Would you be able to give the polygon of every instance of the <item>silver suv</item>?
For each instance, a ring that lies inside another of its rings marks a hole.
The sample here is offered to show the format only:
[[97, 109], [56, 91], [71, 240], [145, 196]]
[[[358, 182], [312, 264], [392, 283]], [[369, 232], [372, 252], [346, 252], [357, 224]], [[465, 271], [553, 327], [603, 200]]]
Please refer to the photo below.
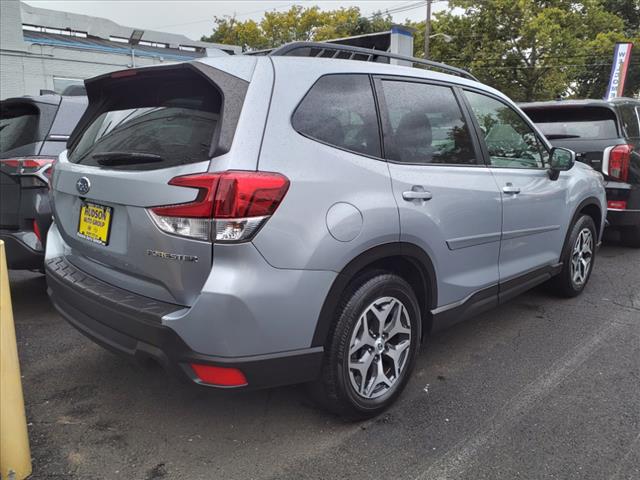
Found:
[[153, 359], [197, 384], [225, 388], [255, 388], [307, 382], [322, 405], [345, 416], [359, 418], [375, 415], [391, 404], [406, 385], [422, 341], [433, 332], [495, 306], [549, 279], [559, 295], [578, 296], [589, 280], [604, 223], [606, 201], [601, 174], [575, 161], [572, 152], [553, 147], [507, 97], [453, 67], [427, 62], [429, 70], [389, 63], [419, 61], [340, 45], [292, 44], [263, 56], [235, 56], [117, 72], [86, 81], [89, 107], [55, 166], [52, 180], [55, 223], [48, 235], [46, 266], [50, 296], [56, 308], [71, 324], [98, 343], [124, 354]]

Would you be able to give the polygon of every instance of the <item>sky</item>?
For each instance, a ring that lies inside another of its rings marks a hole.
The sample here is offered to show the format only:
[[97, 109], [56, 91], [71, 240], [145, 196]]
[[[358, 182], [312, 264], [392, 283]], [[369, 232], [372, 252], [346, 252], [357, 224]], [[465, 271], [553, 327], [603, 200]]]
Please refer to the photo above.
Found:
[[[268, 10], [284, 11], [294, 4], [305, 6], [318, 5], [323, 11], [345, 7], [358, 6], [365, 17], [379, 10], [407, 8], [407, 10], [393, 14], [394, 21], [402, 22], [406, 19], [421, 21], [426, 17], [425, 1], [410, 0], [322, 1], [310, 1], [306, 0], [294, 2], [285, 0], [237, 0], [233, 1], [217, 0], [38, 0], [23, 0], [33, 6], [106, 18], [125, 26], [183, 34], [194, 40], [199, 40], [202, 35], [208, 35], [213, 31], [213, 16], [235, 15], [240, 20], [254, 19], [259, 20]], [[432, 8], [434, 12], [447, 8], [447, 1], [435, 1]]]

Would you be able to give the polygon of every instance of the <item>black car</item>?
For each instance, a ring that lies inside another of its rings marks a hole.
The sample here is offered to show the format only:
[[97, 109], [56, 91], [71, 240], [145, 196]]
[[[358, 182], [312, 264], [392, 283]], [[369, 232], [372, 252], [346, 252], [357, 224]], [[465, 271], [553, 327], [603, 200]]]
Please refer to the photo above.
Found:
[[28, 269], [39, 270], [43, 268], [44, 247], [46, 234], [51, 223], [51, 211], [48, 194], [48, 173], [58, 154], [66, 148], [66, 140], [86, 109], [88, 99], [84, 96], [63, 96], [55, 94], [46, 95], [11, 98], [0, 102], [0, 237], [5, 243], [8, 267], [12, 269]]
[[519, 105], [542, 131], [554, 146], [569, 148], [577, 153], [577, 159], [590, 165], [605, 175], [608, 206], [607, 219], [611, 227], [620, 230], [624, 242], [631, 246], [640, 247], [640, 101], [629, 98], [618, 98], [610, 101], [600, 100], [574, 100], [528, 103]]

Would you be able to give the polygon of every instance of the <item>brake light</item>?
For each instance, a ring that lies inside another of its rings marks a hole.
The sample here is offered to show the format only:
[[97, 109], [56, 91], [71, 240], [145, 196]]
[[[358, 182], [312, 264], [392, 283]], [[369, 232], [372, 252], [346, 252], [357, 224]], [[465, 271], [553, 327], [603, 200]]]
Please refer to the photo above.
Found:
[[205, 173], [175, 177], [168, 183], [172, 185], [193, 188], [199, 191], [195, 201], [180, 204], [154, 207], [150, 209], [151, 217], [159, 228], [168, 233], [204, 240], [214, 240], [218, 242], [236, 242], [249, 240], [255, 233], [277, 209], [288, 189], [289, 180], [281, 174], [265, 172], [228, 171], [221, 173]]
[[195, 364], [191, 364], [192, 369], [198, 378], [204, 383], [212, 385], [231, 387], [246, 386], [248, 383], [244, 374], [239, 369], [213, 366], [209, 365]]
[[118, 71], [111, 74], [109, 78], [115, 79], [120, 78], [129, 77], [137, 75], [137, 70], [121, 70], [123, 71]]
[[627, 201], [621, 200], [610, 200], [606, 203], [609, 209], [624, 210], [627, 208]]
[[633, 147], [633, 145], [616, 145], [609, 153], [609, 175], [612, 177], [626, 182], [628, 180], [629, 168]]
[[56, 158], [46, 157], [31, 157], [29, 158], [16, 158], [0, 160], [0, 167], [10, 175], [20, 178], [22, 187], [39, 187], [47, 185], [49, 181], [48, 171]]

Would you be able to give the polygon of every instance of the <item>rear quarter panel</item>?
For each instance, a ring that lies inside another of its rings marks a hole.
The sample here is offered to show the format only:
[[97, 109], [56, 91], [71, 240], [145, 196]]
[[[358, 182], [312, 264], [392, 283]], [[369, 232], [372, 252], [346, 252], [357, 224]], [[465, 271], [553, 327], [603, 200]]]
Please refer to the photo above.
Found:
[[[326, 62], [306, 62], [304, 69], [298, 68], [292, 73], [286, 58], [273, 58], [276, 77], [271, 107], [259, 160], [259, 170], [281, 172], [290, 179], [290, 187], [282, 204], [254, 240], [254, 244], [269, 263], [278, 268], [328, 270], [339, 271], [351, 260], [359, 254], [374, 246], [399, 240], [399, 219], [386, 162], [335, 148], [303, 136], [292, 127], [291, 117], [300, 101], [319, 77], [329, 72]], [[353, 73], [359, 73], [355, 64]], [[331, 233], [327, 225], [332, 225]]]

